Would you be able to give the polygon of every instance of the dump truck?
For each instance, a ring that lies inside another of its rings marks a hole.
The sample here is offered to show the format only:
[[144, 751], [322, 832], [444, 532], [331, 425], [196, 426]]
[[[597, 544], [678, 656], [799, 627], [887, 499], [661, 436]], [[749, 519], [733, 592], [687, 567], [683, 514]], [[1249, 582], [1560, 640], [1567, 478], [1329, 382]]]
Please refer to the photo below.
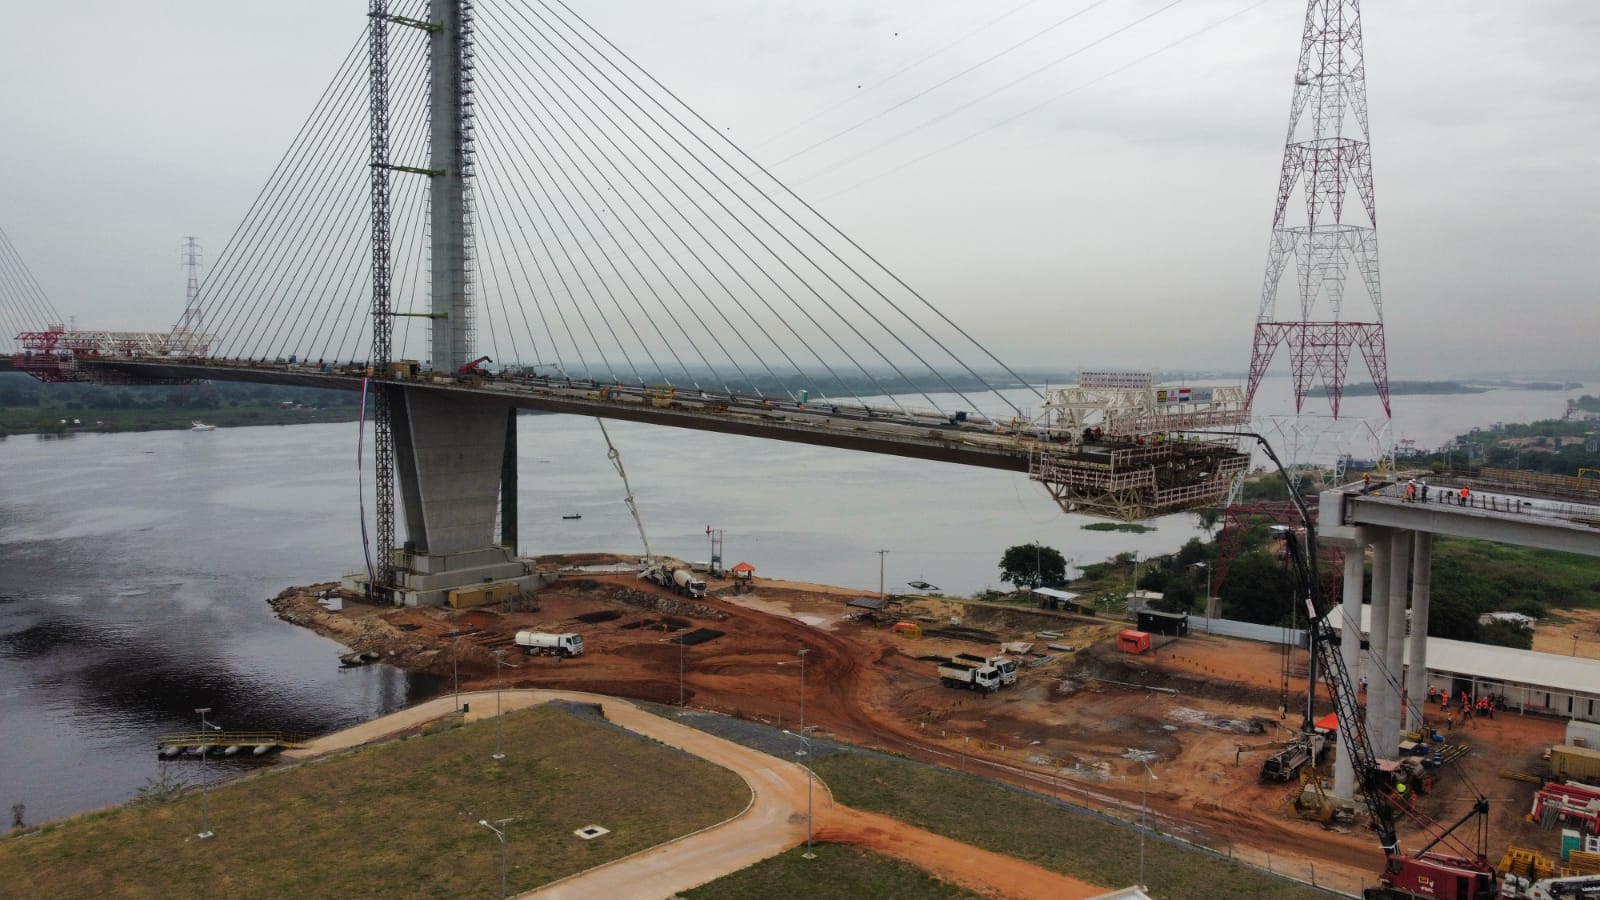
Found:
[[1315, 762], [1322, 754], [1326, 745], [1326, 738], [1320, 733], [1311, 732], [1297, 735], [1287, 746], [1263, 761], [1260, 777], [1263, 781], [1289, 782], [1298, 776], [1302, 767]]
[[584, 647], [582, 636], [575, 633], [552, 633], [529, 631], [518, 631], [515, 636], [516, 645], [523, 648], [525, 655], [554, 655], [560, 657], [574, 657], [583, 655]]
[[976, 654], [964, 653], [953, 656], [951, 661], [956, 664], [973, 665], [988, 665], [994, 667], [998, 672], [1002, 686], [1008, 686], [1016, 683], [1018, 675], [1018, 666], [1015, 660], [1007, 656], [984, 657]]
[[1001, 683], [1001, 676], [995, 667], [987, 664], [977, 665], [952, 661], [940, 665], [937, 670], [942, 684], [948, 687], [974, 690], [986, 694], [997, 690]]

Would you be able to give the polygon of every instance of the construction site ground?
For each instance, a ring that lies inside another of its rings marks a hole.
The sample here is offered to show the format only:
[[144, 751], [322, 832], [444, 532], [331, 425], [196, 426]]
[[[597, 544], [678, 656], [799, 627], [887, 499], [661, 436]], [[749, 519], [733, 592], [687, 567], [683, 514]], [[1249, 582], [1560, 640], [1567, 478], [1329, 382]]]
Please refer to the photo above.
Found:
[[[1125, 620], [929, 598], [905, 600], [879, 621], [857, 621], [845, 604], [864, 592], [820, 585], [758, 579], [752, 592], [734, 596], [731, 582], [708, 578], [711, 596], [695, 602], [623, 573], [569, 570], [525, 611], [393, 608], [348, 601], [332, 612], [316, 596], [326, 585], [287, 591], [273, 603], [283, 618], [314, 629], [358, 651], [376, 650], [387, 663], [449, 679], [457, 662], [462, 690], [494, 687], [496, 649], [508, 649], [505, 685], [581, 690], [713, 710], [793, 728], [800, 723], [800, 649], [805, 648], [805, 724], [842, 739], [1006, 780], [1089, 807], [1137, 820], [1146, 790], [1152, 822], [1162, 830], [1262, 867], [1353, 893], [1374, 882], [1382, 860], [1375, 838], [1362, 826], [1327, 827], [1291, 817], [1287, 803], [1300, 784], [1260, 783], [1257, 772], [1269, 750], [1239, 751], [1239, 747], [1279, 740], [1299, 725], [1305, 692], [1303, 649], [1291, 660], [1288, 714], [1282, 713], [1282, 656], [1274, 645], [1207, 636], [1157, 638], [1152, 652], [1136, 656], [1116, 652], [1114, 639]], [[1492, 800], [1491, 860], [1511, 844], [1552, 853], [1558, 837], [1523, 820], [1536, 786], [1500, 774], [1538, 772], [1544, 747], [1561, 741], [1561, 722], [1502, 713], [1495, 719], [1458, 723], [1446, 738], [1473, 748], [1460, 761], [1447, 765], [1417, 811], [1440, 821], [1455, 821], [1478, 792]], [[1012, 641], [1031, 642], [1017, 684], [988, 697], [941, 686], [935, 662], [956, 653], [995, 654]], [[586, 652], [581, 658], [524, 657], [512, 643], [516, 630], [582, 633]], [[623, 559], [594, 554], [545, 562], [594, 569]], [[682, 647], [671, 638], [700, 628], [723, 633], [704, 642]], [[898, 620], [921, 626], [922, 638], [903, 637], [888, 626]], [[1415, 826], [1401, 826], [1402, 847], [1417, 848]]]

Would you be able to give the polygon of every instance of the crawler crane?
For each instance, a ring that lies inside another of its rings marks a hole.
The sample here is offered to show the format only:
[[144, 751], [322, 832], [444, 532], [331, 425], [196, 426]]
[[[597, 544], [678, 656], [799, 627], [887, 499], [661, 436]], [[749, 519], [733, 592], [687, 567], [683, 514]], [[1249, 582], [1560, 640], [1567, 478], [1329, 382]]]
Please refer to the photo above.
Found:
[[[1396, 832], [1396, 807], [1387, 774], [1380, 769], [1357, 702], [1357, 693], [1341, 658], [1337, 636], [1328, 620], [1335, 607], [1323, 597], [1322, 583], [1315, 570], [1316, 550], [1314, 523], [1305, 504], [1275, 453], [1263, 438], [1255, 437], [1283, 477], [1305, 529], [1305, 547], [1291, 529], [1284, 536], [1311, 619], [1309, 631], [1315, 662], [1313, 671], [1321, 673], [1338, 718], [1338, 732], [1345, 752], [1349, 754], [1358, 786], [1386, 859], [1379, 886], [1365, 890], [1364, 900], [1497, 900], [1494, 870], [1486, 858], [1487, 799], [1478, 798], [1469, 812], [1453, 824], [1439, 831], [1418, 852], [1402, 853]], [[1457, 829], [1475, 818], [1478, 844], [1465, 855], [1453, 855], [1434, 850]]]

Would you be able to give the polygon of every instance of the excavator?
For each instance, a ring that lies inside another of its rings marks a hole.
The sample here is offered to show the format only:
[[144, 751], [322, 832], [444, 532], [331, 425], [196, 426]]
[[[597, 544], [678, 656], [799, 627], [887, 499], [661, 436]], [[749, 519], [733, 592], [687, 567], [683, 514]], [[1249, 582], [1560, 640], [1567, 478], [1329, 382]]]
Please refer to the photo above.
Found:
[[[1338, 735], [1351, 762], [1371, 823], [1386, 858], [1378, 886], [1365, 889], [1364, 900], [1497, 900], [1496, 873], [1486, 857], [1488, 800], [1479, 797], [1465, 815], [1447, 827], [1435, 830], [1430, 840], [1419, 850], [1407, 854], [1400, 849], [1397, 831], [1398, 804], [1389, 775], [1380, 767], [1359, 708], [1357, 692], [1341, 656], [1338, 636], [1328, 620], [1336, 607], [1324, 596], [1322, 579], [1317, 577], [1315, 523], [1294, 483], [1268, 443], [1258, 435], [1253, 435], [1288, 485], [1290, 497], [1304, 526], [1304, 545], [1292, 528], [1283, 535], [1310, 618], [1309, 634], [1314, 656], [1313, 672], [1320, 672], [1338, 718]], [[1467, 848], [1450, 838], [1457, 829], [1475, 819], [1477, 824], [1477, 847]], [[1461, 849], [1458, 855], [1437, 848], [1448, 839]], [[1312, 723], [1307, 721], [1304, 730], [1311, 731]]]
[[493, 377], [492, 373], [482, 363], [490, 363], [494, 361], [488, 356], [481, 356], [459, 367], [457, 374], [458, 378], [469, 383], [475, 384]]

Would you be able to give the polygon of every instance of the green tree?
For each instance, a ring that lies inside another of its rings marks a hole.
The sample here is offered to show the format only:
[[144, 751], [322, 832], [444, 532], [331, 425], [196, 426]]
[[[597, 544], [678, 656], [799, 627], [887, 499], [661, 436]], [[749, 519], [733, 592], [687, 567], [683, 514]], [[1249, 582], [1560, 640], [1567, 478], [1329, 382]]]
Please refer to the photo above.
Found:
[[1198, 524], [1206, 534], [1208, 539], [1212, 536], [1216, 528], [1223, 518], [1223, 510], [1219, 507], [1208, 507], [1195, 510], [1194, 514]]
[[1034, 542], [1029, 544], [1012, 546], [1004, 552], [1000, 565], [1000, 580], [1011, 583], [1018, 589], [1065, 583], [1066, 562], [1060, 551]]
[[1275, 625], [1288, 621], [1296, 594], [1295, 579], [1286, 566], [1272, 555], [1260, 551], [1241, 555], [1232, 563], [1224, 586], [1219, 586], [1218, 593], [1223, 598], [1225, 615], [1229, 618], [1262, 624]]
[[1514, 622], [1492, 621], [1486, 624], [1479, 624], [1477, 640], [1482, 643], [1531, 650], [1533, 646], [1533, 629]]

